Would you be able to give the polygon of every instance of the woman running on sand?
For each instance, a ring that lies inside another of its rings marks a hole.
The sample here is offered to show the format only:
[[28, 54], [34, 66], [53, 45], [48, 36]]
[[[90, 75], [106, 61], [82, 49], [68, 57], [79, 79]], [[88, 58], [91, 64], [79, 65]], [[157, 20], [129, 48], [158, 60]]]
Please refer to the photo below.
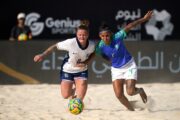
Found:
[[133, 58], [126, 48], [123, 40], [126, 36], [127, 33], [133, 28], [138, 25], [147, 21], [151, 18], [153, 12], [152, 11], [148, 11], [146, 15], [144, 17], [137, 20], [129, 24], [115, 34], [113, 34], [111, 30], [107, 24], [103, 24], [100, 28], [99, 32], [99, 36], [101, 39], [97, 46], [96, 47], [96, 53], [100, 54], [104, 58], [110, 61], [111, 63], [111, 71], [113, 86], [115, 94], [119, 101], [129, 110], [134, 111], [134, 109], [126, 97], [125, 97], [123, 88], [124, 82], [126, 85], [126, 90], [128, 95], [132, 96], [137, 94], [141, 94], [140, 95], [144, 103], [148, 102], [147, 101], [147, 97], [145, 92], [142, 88], [138, 88], [134, 85], [136, 85], [137, 77], [137, 67]]
[[[68, 52], [67, 56], [65, 57], [61, 67], [60, 77], [61, 81], [61, 93], [63, 97], [63, 98], [67, 99], [69, 98], [70, 99], [75, 97], [80, 99], [83, 100], [85, 96], [87, 89], [88, 70], [87, 67], [88, 62], [86, 61], [91, 55], [94, 52], [95, 48], [95, 44], [92, 42], [88, 40], [89, 34], [88, 22], [86, 21], [80, 25], [77, 29], [75, 38], [68, 39], [64, 41], [60, 42], [57, 43], [51, 46], [41, 54], [39, 54], [34, 57], [34, 61], [37, 62], [39, 62], [43, 60], [45, 56], [46, 56], [55, 50], [64, 50]], [[75, 85], [75, 89], [73, 89], [73, 84]], [[76, 97], [75, 95], [76, 93]]]

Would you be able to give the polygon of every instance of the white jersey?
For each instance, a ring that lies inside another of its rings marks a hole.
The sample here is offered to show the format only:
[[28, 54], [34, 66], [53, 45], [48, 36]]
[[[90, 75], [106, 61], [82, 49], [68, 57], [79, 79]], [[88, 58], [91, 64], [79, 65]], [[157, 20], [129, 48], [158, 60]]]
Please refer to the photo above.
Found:
[[89, 55], [90, 55], [94, 52], [95, 48], [95, 44], [91, 41], [90, 40], [86, 48], [83, 49], [78, 42], [79, 41], [75, 38], [71, 38], [73, 39], [68, 39], [64, 41], [60, 42], [59, 41], [56, 45], [58, 50], [63, 50], [68, 51], [68, 55], [67, 58], [65, 58], [62, 68], [62, 71], [70, 73], [76, 73], [81, 72], [87, 70], [87, 65], [84, 67], [76, 67], [76, 66], [78, 62], [82, 62], [88, 59]]

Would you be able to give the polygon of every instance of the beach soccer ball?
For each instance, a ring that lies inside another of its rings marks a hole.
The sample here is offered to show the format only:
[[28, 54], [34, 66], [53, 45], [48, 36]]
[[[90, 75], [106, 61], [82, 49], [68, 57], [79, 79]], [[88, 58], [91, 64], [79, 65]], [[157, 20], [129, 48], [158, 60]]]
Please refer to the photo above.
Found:
[[75, 98], [70, 100], [69, 99], [68, 108], [71, 113], [76, 115], [81, 113], [83, 109], [83, 103], [79, 98]]

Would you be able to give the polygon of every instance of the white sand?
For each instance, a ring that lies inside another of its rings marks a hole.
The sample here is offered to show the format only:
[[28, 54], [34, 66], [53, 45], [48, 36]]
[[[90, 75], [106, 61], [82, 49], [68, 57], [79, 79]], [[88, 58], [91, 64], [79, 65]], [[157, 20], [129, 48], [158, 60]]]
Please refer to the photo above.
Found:
[[139, 84], [136, 86], [143, 86], [149, 97], [148, 103], [145, 106], [138, 95], [132, 97], [128, 97], [136, 107], [136, 111], [132, 112], [126, 110], [124, 106], [123, 107], [115, 97], [113, 90], [112, 85], [89, 85], [88, 91], [84, 101], [85, 105], [85, 109], [81, 114], [77, 115], [73, 115], [67, 111], [67, 105], [68, 101], [63, 99], [60, 94], [59, 85], [49, 85], [45, 84], [37, 85], [0, 85], [0, 120], [180, 120], [180, 83], [176, 83], [172, 84]]

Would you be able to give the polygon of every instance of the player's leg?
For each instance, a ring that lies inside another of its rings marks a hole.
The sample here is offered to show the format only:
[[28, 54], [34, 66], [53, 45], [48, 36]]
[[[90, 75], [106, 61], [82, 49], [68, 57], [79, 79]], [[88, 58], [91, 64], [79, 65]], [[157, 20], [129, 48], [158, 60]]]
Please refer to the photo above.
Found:
[[79, 99], [83, 100], [86, 94], [87, 88], [87, 84], [88, 72], [87, 71], [83, 71], [85, 72], [78, 73], [74, 79], [76, 88], [76, 92], [77, 98], [81, 98]]
[[60, 87], [61, 87], [61, 94], [64, 99], [69, 99], [73, 98], [74, 93], [72, 92], [74, 92], [72, 88], [73, 86], [73, 81], [67, 80], [62, 80]]
[[61, 71], [61, 75], [60, 76], [61, 82], [60, 86], [61, 94], [63, 97], [63, 98], [68, 99], [69, 98], [70, 99], [74, 97], [74, 91], [73, 86], [74, 82], [73, 79], [73, 75], [70, 73], [68, 73]]
[[118, 100], [129, 110], [134, 111], [134, 109], [131, 105], [127, 98], [125, 97], [123, 88], [124, 82], [124, 80], [122, 79], [120, 80], [114, 80], [113, 82], [113, 86], [115, 94]]
[[137, 94], [141, 94], [140, 95], [144, 103], [148, 102], [147, 101], [147, 96], [143, 88], [139, 88], [135, 87], [136, 83], [136, 80], [134, 79], [129, 79], [131, 80], [126, 80], [126, 90], [128, 95], [132, 96]]
[[78, 98], [82, 100], [83, 100], [86, 94], [87, 88], [87, 80], [77, 79], [75, 80], [76, 88], [76, 94], [77, 98]]
[[111, 71], [113, 86], [115, 94], [119, 101], [129, 110], [134, 111], [134, 109], [131, 105], [127, 98], [125, 97], [124, 92], [124, 84], [125, 80], [124, 82], [125, 78], [124, 80], [125, 76], [124, 76], [126, 69], [124, 68], [117, 68], [111, 67]]
[[129, 65], [128, 64], [126, 68], [125, 71], [126, 69], [124, 76], [126, 80], [126, 88], [127, 94], [132, 96], [133, 95], [140, 94], [141, 97], [144, 103], [148, 102], [147, 101], [147, 97], [146, 94], [143, 89], [144, 88], [138, 88], [134, 86], [136, 86], [137, 76], [137, 67], [134, 61], [132, 61]]

